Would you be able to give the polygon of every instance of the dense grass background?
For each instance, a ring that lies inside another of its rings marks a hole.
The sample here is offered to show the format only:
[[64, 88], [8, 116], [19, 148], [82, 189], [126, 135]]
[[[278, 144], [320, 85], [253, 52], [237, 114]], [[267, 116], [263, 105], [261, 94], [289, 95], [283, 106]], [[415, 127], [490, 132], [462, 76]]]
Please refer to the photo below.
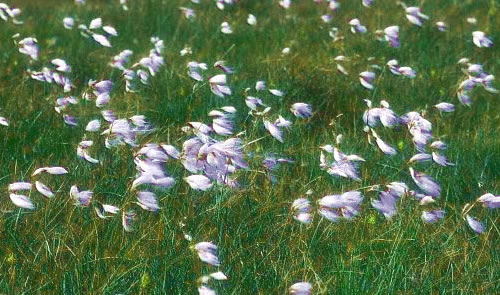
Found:
[[[496, 1], [449, 0], [411, 1], [431, 17], [421, 29], [410, 24], [394, 1], [375, 0], [372, 9], [362, 8], [361, 1], [341, 1], [341, 7], [328, 26], [319, 19], [328, 9], [309, 0], [296, 1], [288, 11], [279, 7], [277, 1], [243, 1], [220, 12], [209, 0], [197, 5], [187, 1], [131, 1], [127, 13], [114, 1], [89, 1], [82, 7], [69, 1], [20, 1], [14, 3], [22, 9], [23, 27], [3, 22], [0, 27], [0, 115], [9, 118], [10, 127], [0, 127], [0, 185], [3, 197], [0, 219], [0, 292], [11, 294], [195, 294], [199, 277], [215, 269], [201, 262], [190, 246], [195, 242], [212, 241], [219, 246], [220, 268], [230, 279], [214, 285], [219, 294], [284, 294], [289, 286], [298, 281], [310, 281], [316, 294], [500, 294], [499, 213], [476, 206], [471, 213], [485, 223], [487, 231], [478, 236], [468, 228], [461, 215], [462, 207], [485, 192], [500, 193], [500, 98], [481, 89], [474, 90], [472, 107], [460, 106], [455, 92], [464, 75], [456, 63], [463, 56], [483, 65], [489, 73], [500, 75], [500, 54], [497, 44], [491, 48], [476, 48], [472, 43], [472, 31], [483, 30], [498, 44], [500, 37], [500, 4]], [[130, 203], [137, 197], [130, 187], [136, 172], [130, 147], [107, 150], [100, 135], [85, 134], [97, 143], [90, 152], [103, 162], [97, 166], [76, 158], [76, 145], [83, 139], [86, 122], [101, 116], [93, 102], [81, 102], [70, 112], [80, 120], [80, 126], [69, 128], [53, 110], [55, 98], [62, 94], [60, 88], [30, 79], [26, 69], [39, 70], [54, 58], [64, 58], [72, 67], [73, 95], [80, 95], [88, 79], [111, 79], [115, 82], [109, 107], [121, 118], [143, 113], [157, 129], [152, 133], [139, 139], [139, 143], [168, 142], [180, 148], [188, 137], [179, 130], [188, 121], [208, 122], [207, 113], [214, 108], [230, 104], [238, 109], [236, 133], [245, 130], [244, 143], [267, 135], [260, 121], [246, 115], [243, 90], [264, 79], [270, 87], [287, 91], [283, 98], [259, 94], [275, 113], [293, 119], [288, 109], [293, 102], [301, 101], [312, 104], [315, 115], [309, 120], [295, 120], [282, 145], [269, 136], [246, 147], [250, 169], [237, 174], [242, 187], [236, 190], [216, 186], [205, 194], [191, 190], [181, 178], [188, 175], [179, 162], [169, 162], [166, 170], [178, 180], [176, 186], [166, 191], [156, 190], [162, 209], [156, 213], [145, 212]], [[330, 223], [316, 215], [310, 226], [301, 225], [292, 219], [291, 203], [310, 189], [315, 192], [308, 198], [314, 201], [326, 195], [401, 180], [416, 188], [409, 177], [407, 160], [416, 152], [405, 130], [378, 130], [391, 145], [398, 146], [398, 154], [390, 159], [368, 143], [362, 130], [363, 98], [386, 99], [398, 114], [420, 110], [433, 125], [434, 136], [450, 144], [446, 154], [457, 166], [418, 165], [418, 169], [440, 180], [442, 192], [436, 206], [446, 210], [445, 220], [434, 225], [424, 224], [420, 218], [422, 210], [412, 198], [400, 200], [398, 214], [388, 221], [369, 204], [378, 194], [362, 188], [365, 197], [360, 216], [350, 222]], [[164, 39], [166, 64], [148, 87], [135, 94], [126, 93], [119, 77], [121, 73], [107, 65], [122, 49], [134, 50], [133, 61], [149, 53], [151, 35]], [[58, 194], [48, 201], [33, 193], [36, 211], [16, 209], [8, 199], [7, 184], [21, 180], [30, 181], [33, 170], [41, 166], [66, 166], [71, 173], [63, 176], [41, 176]], [[319, 145], [334, 143], [336, 134], [344, 134], [343, 152], [359, 154], [368, 161], [361, 165], [361, 183], [332, 177], [319, 169]], [[222, 58], [237, 70], [228, 80], [235, 95], [225, 99], [216, 98], [205, 84], [193, 91], [194, 82], [186, 75], [186, 63], [194, 60], [211, 64]], [[136, 210], [139, 216], [135, 232], [123, 232], [120, 217], [100, 220], [92, 209], [75, 207], [67, 194], [72, 184], [94, 191], [94, 200]], [[61, 26], [66, 15], [87, 24], [96, 16], [117, 29], [120, 37], [112, 38], [113, 49], [104, 48]], [[394, 76], [387, 69], [377, 72], [376, 91], [366, 91], [358, 82], [357, 74], [375, 63], [383, 67], [391, 57], [415, 69], [419, 75], [412, 80]], [[19, 52], [11, 37], [14, 33], [38, 38], [41, 52], [39, 61], [33, 62]], [[271, 185], [260, 162], [271, 153], [296, 160], [295, 164], [281, 166], [277, 172], [278, 183]], [[401, 27], [401, 48], [393, 48], [376, 40], [373, 31], [397, 24]], [[348, 21], [357, 16], [371, 33], [356, 36], [349, 32]], [[441, 114], [431, 106], [444, 100], [458, 105], [455, 113]], [[345, 55], [351, 59], [343, 64], [351, 76], [336, 74], [334, 56]], [[178, 6], [194, 7], [198, 17], [191, 23], [179, 13]], [[332, 42], [327, 31], [335, 25], [345, 38], [342, 42]], [[233, 26], [233, 35], [220, 34], [219, 25], [226, 20]], [[450, 26], [449, 32], [438, 32], [433, 23], [442, 19]], [[248, 12], [257, 15], [258, 25], [250, 28], [246, 23]], [[181, 57], [178, 52], [186, 46], [192, 47], [193, 55]], [[192, 244], [183, 238], [184, 231], [194, 236]], [[466, 17], [477, 17], [477, 25], [467, 24]], [[291, 47], [291, 54], [283, 57], [281, 49]]]

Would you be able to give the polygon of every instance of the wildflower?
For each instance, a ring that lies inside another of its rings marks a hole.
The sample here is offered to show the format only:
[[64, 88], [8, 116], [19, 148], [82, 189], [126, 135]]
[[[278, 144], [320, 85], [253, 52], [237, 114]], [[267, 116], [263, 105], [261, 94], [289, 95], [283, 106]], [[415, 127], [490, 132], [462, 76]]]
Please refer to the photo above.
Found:
[[9, 123], [7, 119], [3, 117], [0, 116], [0, 125], [8, 127], [6, 126], [9, 126]]
[[350, 191], [344, 193], [340, 195], [328, 195], [322, 198], [318, 202], [320, 208], [319, 213], [324, 217], [331, 221], [336, 221], [339, 216], [341, 216], [346, 219], [351, 219], [359, 213], [359, 206], [363, 199], [363, 195], [357, 191]]
[[484, 206], [490, 209], [493, 209], [500, 208], [500, 196], [496, 196], [490, 193], [485, 193], [487, 194], [484, 194], [477, 199], [477, 201], [481, 202]]
[[71, 68], [64, 60], [60, 59], [53, 59], [51, 62], [52, 64], [56, 66], [56, 70], [62, 72], [70, 72], [71, 70]]
[[411, 157], [409, 161], [409, 163], [416, 162], [425, 162], [430, 161], [432, 160], [432, 156], [431, 154], [423, 153], [418, 153]]
[[253, 111], [255, 111], [258, 107], [259, 106], [265, 106], [260, 98], [249, 96], [247, 96], [245, 100], [245, 104]]
[[391, 182], [390, 184], [386, 185], [388, 189], [388, 192], [399, 197], [400, 197], [404, 194], [408, 193], [409, 191], [408, 187], [405, 183], [401, 182]]
[[4, 20], [4, 21], [8, 21], [10, 17], [11, 18], [13, 23], [17, 25], [23, 24], [23, 21], [20, 21], [15, 18], [21, 13], [21, 10], [18, 8], [10, 8], [7, 4], [3, 3], [0, 3], [0, 18]]
[[447, 148], [447, 144], [441, 141], [435, 141], [431, 143], [430, 147], [437, 149], [443, 150]]
[[70, 197], [75, 201], [75, 205], [77, 206], [81, 206], [88, 207], [92, 198], [93, 192], [89, 191], [79, 191], [78, 187], [74, 185], [73, 185], [70, 190]]
[[466, 215], [466, 220], [469, 226], [472, 230], [478, 234], [482, 234], [484, 231], [484, 225], [475, 218], [468, 215]]
[[224, 22], [222, 23], [221, 24], [221, 32], [224, 34], [232, 34], [233, 32], [231, 28], [231, 27], [228, 22]]
[[444, 217], [445, 212], [442, 210], [434, 210], [430, 211], [423, 211], [421, 216], [422, 220], [428, 223], [434, 223], [438, 221]]
[[98, 204], [98, 205], [94, 207], [94, 209], [99, 218], [106, 219], [104, 218], [112, 217], [105, 214], [107, 214], [107, 213], [112, 215], [116, 214], [121, 210], [117, 207], [112, 205], [104, 204]]
[[475, 25], [477, 23], [477, 19], [474, 17], [469, 17], [465, 20], [470, 24]]
[[80, 142], [77, 148], [77, 156], [89, 162], [94, 164], [98, 164], [99, 162], [99, 160], [95, 159], [88, 154], [87, 151], [89, 147], [93, 145], [93, 142], [91, 141], [84, 141]]
[[100, 129], [101, 125], [100, 120], [98, 120], [96, 119], [89, 122], [86, 126], [85, 130], [89, 132], [96, 132]]
[[75, 23], [73, 18], [69, 17], [65, 17], [63, 20], [63, 22], [64, 28], [68, 29], [72, 29], [74, 25], [74, 23]]
[[[132, 182], [132, 189], [143, 184], [150, 184], [157, 187], [164, 188], [171, 188], [175, 183], [175, 179], [166, 175], [163, 169], [163, 163], [167, 161], [169, 156], [163, 147], [156, 144], [149, 144], [137, 151], [137, 156], [134, 160], [137, 168], [140, 172], [136, 179]], [[173, 147], [165, 145], [165, 146], [171, 153], [173, 148], [177, 154], [176, 157], [178, 157], [178, 153]], [[138, 156], [145, 156], [144, 160]]]
[[101, 27], [102, 25], [102, 19], [100, 18], [96, 18], [92, 20], [91, 21], [89, 25], [89, 28], [90, 30], [95, 29], [97, 29]]
[[209, 79], [209, 82], [211, 90], [215, 95], [223, 98], [224, 97], [232, 94], [232, 92], [230, 88], [226, 85], [227, 79], [225, 74], [219, 74]]
[[287, 128], [291, 126], [292, 124], [292, 123], [284, 118], [280, 115], [278, 115], [278, 119], [273, 123], [278, 127], [285, 127]]
[[371, 7], [373, 0], [362, 0], [362, 4], [363, 6], [368, 8]]
[[220, 262], [218, 257], [217, 254], [217, 247], [214, 243], [210, 242], [200, 242], [195, 245], [195, 249], [197, 252], [200, 259], [204, 262], [214, 266], [220, 266]]
[[273, 123], [266, 120], [264, 120], [264, 126], [269, 133], [280, 142], [283, 143], [283, 138], [282, 131]]
[[125, 70], [125, 64], [128, 63], [130, 56], [134, 53], [130, 50], [126, 49], [122, 51], [117, 55], [113, 57], [113, 61], [110, 65], [112, 66], [110, 67], [116, 68], [121, 70]]
[[301, 118], [308, 118], [312, 116], [311, 106], [307, 104], [299, 102], [292, 105], [291, 110], [290, 108], [291, 111], [296, 117]]
[[27, 197], [23, 195], [20, 195], [12, 193], [9, 196], [9, 197], [13, 204], [17, 206], [18, 207], [26, 209], [35, 209], [35, 207], [31, 200]]
[[473, 42], [476, 46], [480, 48], [485, 47], [489, 47], [493, 46], [493, 42], [488, 38], [486, 36], [484, 32], [478, 31], [474, 31], [472, 34], [473, 38]]
[[443, 32], [447, 30], [448, 27], [447, 24], [441, 21], [437, 21], [439, 22], [436, 22], [436, 27], [437, 27], [439, 31]]
[[439, 165], [444, 166], [451, 166], [455, 164], [448, 162], [447, 158], [446, 157], [435, 152], [432, 152], [432, 157], [433, 161]]
[[212, 111], [209, 115], [215, 117], [212, 122], [212, 128], [215, 132], [216, 133], [220, 135], [231, 135], [232, 133], [233, 126], [232, 119], [233, 113], [216, 111]]
[[44, 167], [36, 169], [32, 175], [33, 176], [40, 174], [42, 172], [46, 172], [50, 174], [55, 175], [67, 174], [68, 172], [65, 168], [61, 167]]
[[378, 135], [373, 129], [371, 129], [373, 137], [375, 137], [377, 145], [382, 152], [387, 155], [392, 156], [397, 154], [397, 151], [392, 147], [382, 140]]
[[199, 295], [216, 295], [216, 292], [210, 288], [204, 285], [203, 285], [199, 287], [198, 288]]
[[54, 194], [50, 188], [44, 184], [38, 181], [36, 181], [35, 184], [35, 186], [38, 192], [42, 194], [44, 196], [48, 198], [52, 198], [54, 195]]
[[126, 232], [130, 232], [134, 230], [133, 229], [132, 225], [136, 218], [136, 214], [133, 210], [129, 210], [127, 211], [123, 211], [122, 216], [122, 226]]
[[180, 155], [180, 153], [174, 146], [170, 145], [163, 144], [162, 146], [161, 144], [162, 149], [167, 153], [167, 155], [175, 159], [179, 159]]
[[292, 295], [310, 295], [311, 293], [312, 286], [310, 283], [306, 282], [300, 282], [293, 284], [289, 289], [289, 293]]
[[405, 66], [403, 67], [399, 67], [398, 71], [402, 74], [400, 75], [406, 76], [404, 77], [415, 78], [416, 76], [416, 72], [412, 68]]
[[257, 20], [255, 16], [253, 14], [249, 14], [247, 18], [247, 22], [249, 25], [254, 26], [257, 24]]
[[392, 73], [396, 75], [402, 75], [407, 77], [412, 78], [416, 77], [416, 73], [412, 68], [404, 66], [405, 67], [402, 67], [398, 66], [398, 61], [393, 59], [394, 60], [390, 60], [387, 64], [387, 66], [389, 66], [391, 73]]
[[342, 65], [338, 64], [336, 66], [338, 72], [342, 74], [347, 76], [348, 74], [348, 73], [344, 67]]
[[[419, 205], [423, 206], [426, 205], [430, 204], [435, 202], [434, 198], [431, 196], [425, 196], [421, 198], [419, 202]], [[418, 194], [416, 194], [414, 195], [418, 198], [419, 197]]]
[[39, 50], [37, 43], [37, 39], [36, 39], [32, 37], [27, 37], [17, 43], [23, 47], [19, 47], [19, 52], [23, 54], [27, 55], [33, 60], [38, 60]]
[[94, 33], [93, 32], [92, 37], [98, 44], [99, 44], [105, 47], [112, 47], [110, 42], [109, 41], [106, 36], [100, 34]]
[[12, 191], [27, 190], [31, 190], [32, 186], [32, 184], [28, 182], [17, 182], [9, 184], [8, 189], [8, 191]]
[[111, 122], [110, 127], [102, 132], [101, 135], [108, 135], [107, 140], [111, 139], [115, 139], [117, 143], [121, 144], [125, 143], [131, 146], [138, 146], [135, 142], [136, 136], [136, 130], [133, 130], [131, 125], [127, 119], [117, 119]]
[[420, 172], [416, 171], [414, 171], [414, 169], [410, 167], [409, 170], [412, 178], [417, 186], [423, 191], [427, 194], [434, 197], [439, 197], [441, 191], [439, 183], [436, 180], [429, 176]]
[[358, 170], [358, 166], [356, 162], [363, 159], [359, 157], [359, 159], [351, 157], [345, 157], [341, 156], [339, 157], [335, 157], [334, 161], [330, 163], [327, 162], [326, 158], [322, 152], [320, 155], [320, 169], [326, 169], [326, 172], [331, 175], [349, 178], [356, 180], [360, 180]]
[[371, 100], [365, 100], [369, 108], [369, 109], [364, 112], [363, 116], [363, 120], [366, 125], [370, 127], [376, 127], [380, 123], [385, 127], [392, 127], [400, 124], [401, 120], [389, 107], [375, 108], [371, 108]]
[[219, 271], [217, 272], [211, 273], [209, 276], [214, 279], [217, 280], [227, 280], [227, 277], [223, 272]]
[[437, 109], [443, 112], [453, 112], [455, 109], [454, 105], [450, 103], [443, 102], [433, 106], [437, 108]]
[[333, 17], [333, 16], [329, 14], [326, 14], [321, 16], [321, 20], [325, 23], [330, 23], [332, 21]]
[[229, 74], [233, 73], [234, 71], [232, 67], [230, 67], [226, 66], [226, 62], [222, 60], [221, 60], [214, 63], [214, 67], [219, 69], [223, 71], [224, 73]]
[[384, 32], [385, 36], [384, 37], [386, 41], [388, 41], [391, 46], [396, 48], [400, 46], [399, 35], [399, 26], [390, 26], [386, 28], [385, 27]]
[[154, 212], [159, 210], [160, 207], [159, 207], [157, 199], [155, 194], [151, 192], [143, 191], [139, 192], [137, 198], [138, 200], [137, 204], [142, 208], [145, 210], [152, 211]]
[[360, 23], [359, 19], [356, 18], [349, 21], [349, 25], [351, 26], [351, 32], [354, 33], [365, 33], [367, 32], [367, 28]]
[[181, 56], [190, 55], [192, 54], [192, 51], [190, 47], [187, 47], [183, 48], [180, 52], [180, 54]]
[[288, 9], [289, 8], [291, 4], [291, 0], [280, 0], [279, 3], [279, 5], [285, 9]]
[[196, 14], [194, 10], [189, 8], [183, 7], [179, 7], [180, 10], [183, 14], [185, 18], [189, 20], [193, 20], [196, 16]]
[[375, 73], [367, 71], [366, 71], [359, 73], [359, 80], [363, 87], [370, 90], [374, 89], [373, 83], [372, 85], [371, 83], [372, 81], [375, 77]]
[[333, 11], [335, 11], [339, 9], [340, 5], [340, 3], [336, 0], [329, 0], [328, 3], [328, 8]]
[[292, 205], [292, 210], [295, 211], [294, 219], [301, 223], [308, 224], [311, 222], [311, 213], [310, 215], [311, 208], [310, 201], [304, 198], [299, 198], [294, 201]]
[[284, 94], [284, 92], [280, 90], [276, 89], [269, 89], [269, 91], [272, 95], [282, 97]]
[[257, 81], [255, 87], [256, 90], [259, 91], [264, 90], [266, 88], [266, 84], [265, 81]]
[[413, 24], [418, 26], [422, 26], [423, 24], [423, 20], [427, 20], [429, 17], [421, 12], [421, 9], [418, 7], [408, 7], [404, 10], [406, 10], [406, 16], [409, 21]]
[[111, 110], [104, 110], [100, 112], [103, 118], [106, 122], [113, 123], [117, 118], [113, 111]]
[[457, 97], [463, 105], [470, 106], [472, 102], [470, 97], [467, 92], [463, 91], [461, 91], [457, 93]]
[[380, 198], [379, 200], [375, 200], [371, 202], [372, 206], [383, 214], [386, 219], [389, 219], [396, 214], [396, 203], [399, 198], [399, 195], [394, 193], [390, 190], [386, 191], [380, 192]]
[[425, 148], [428, 142], [432, 137], [432, 124], [418, 113], [416, 112], [409, 112], [401, 117], [401, 122], [407, 125], [410, 133], [412, 135], [414, 144], [419, 152], [425, 152]]
[[203, 175], [192, 175], [185, 178], [185, 181], [189, 184], [192, 189], [205, 191], [211, 188], [213, 184], [211, 182], [209, 178]]
[[128, 9], [129, 9], [127, 5], [126, 5], [128, 0], [120, 0], [120, 5], [121, 3], [122, 8], [124, 11], [128, 11]]
[[113, 36], [118, 36], [118, 33], [114, 27], [107, 25], [102, 27], [103, 31], [105, 31], [108, 35]]

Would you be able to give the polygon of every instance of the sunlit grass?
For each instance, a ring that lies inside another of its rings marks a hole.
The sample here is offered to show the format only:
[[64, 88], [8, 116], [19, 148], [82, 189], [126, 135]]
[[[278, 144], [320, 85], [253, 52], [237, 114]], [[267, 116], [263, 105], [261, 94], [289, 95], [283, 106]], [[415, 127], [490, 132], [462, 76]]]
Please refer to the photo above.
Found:
[[[287, 12], [274, 1], [243, 1], [220, 12], [210, 0], [197, 5], [184, 1], [133, 1], [125, 13], [115, 1], [90, 1], [83, 7], [69, 1], [18, 1], [24, 26], [1, 23], [0, 66], [0, 115], [9, 119], [10, 127], [0, 126], [0, 185], [3, 197], [0, 219], [0, 292], [11, 294], [196, 294], [199, 277], [217, 269], [201, 262], [190, 246], [197, 242], [212, 241], [219, 246], [220, 268], [230, 279], [210, 285], [220, 294], [285, 294], [289, 286], [298, 281], [312, 282], [314, 294], [500, 294], [499, 213], [476, 206], [471, 213], [486, 224], [486, 233], [477, 236], [463, 220], [461, 209], [485, 192], [500, 194], [500, 107], [498, 96], [477, 88], [472, 93], [472, 107], [461, 106], [455, 95], [463, 75], [457, 62], [462, 56], [484, 65], [485, 70], [499, 77], [500, 5], [494, 1], [411, 1], [432, 17], [421, 29], [408, 23], [402, 9], [389, 0], [375, 0], [372, 9], [363, 8], [360, 1], [343, 1], [331, 24], [325, 25], [319, 17], [329, 10], [310, 1], [296, 1]], [[156, 129], [138, 139], [138, 144], [167, 142], [179, 148], [189, 137], [180, 130], [189, 121], [209, 122], [208, 111], [228, 104], [237, 108], [235, 135], [241, 131], [250, 168], [237, 174], [241, 187], [235, 190], [218, 185], [206, 192], [193, 192], [181, 178], [190, 175], [178, 161], [167, 162], [167, 172], [178, 182], [168, 190], [155, 190], [162, 208], [156, 213], [140, 210], [134, 203], [137, 194], [130, 187], [136, 173], [131, 147], [105, 149], [103, 136], [84, 132], [86, 122], [101, 116], [93, 101], [82, 101], [70, 111], [81, 123], [75, 128], [68, 127], [54, 110], [54, 100], [63, 94], [60, 88], [30, 79], [27, 70], [39, 70], [54, 58], [64, 58], [72, 67], [73, 95], [80, 97], [88, 79], [111, 79], [115, 82], [109, 106], [121, 118], [143, 113]], [[448, 143], [447, 156], [456, 166], [423, 165], [417, 169], [435, 177], [441, 184], [442, 193], [435, 206], [447, 211], [443, 222], [425, 225], [420, 218], [423, 209], [409, 196], [398, 202], [398, 214], [388, 221], [369, 204], [379, 195], [368, 187], [400, 180], [415, 188], [408, 171], [408, 159], [417, 152], [404, 128], [376, 131], [399, 152], [389, 159], [367, 141], [361, 118], [367, 97], [377, 103], [384, 98], [398, 115], [419, 110], [433, 125], [433, 136]], [[314, 203], [323, 196], [361, 188], [365, 197], [358, 218], [333, 224], [315, 213], [311, 225], [301, 225], [292, 218], [291, 203], [312, 189], [309, 199]], [[133, 61], [149, 53], [151, 35], [164, 39], [166, 65], [139, 93], [126, 93], [118, 71], [107, 65], [123, 49], [134, 50]], [[280, 114], [293, 121], [292, 128], [285, 132], [283, 145], [268, 135], [260, 119], [247, 115], [244, 89], [264, 79], [269, 87], [286, 91], [282, 98], [258, 92], [275, 117]], [[38, 166], [65, 166], [71, 173], [59, 176], [42, 175], [40, 179], [51, 186], [57, 195], [48, 201], [33, 191], [30, 196], [38, 209], [31, 211], [17, 208], [9, 201], [7, 185], [15, 181], [32, 181], [31, 174]], [[338, 134], [343, 134], [342, 152], [361, 156], [368, 161], [360, 165], [361, 182], [334, 178], [319, 168], [320, 145], [333, 144]], [[214, 96], [207, 85], [198, 84], [187, 76], [186, 62], [194, 60], [210, 65], [222, 58], [237, 71], [228, 77], [234, 95], [223, 99]], [[99, 220], [92, 208], [75, 207], [68, 195], [71, 185], [94, 191], [94, 201], [113, 204], [124, 210], [134, 208], [138, 217], [133, 233], [123, 231], [120, 217]], [[118, 29], [119, 36], [111, 39], [114, 48], [104, 48], [80, 36], [77, 30], [65, 30], [61, 20], [68, 15], [87, 25], [95, 16]], [[393, 76], [386, 68], [376, 72], [376, 91], [368, 91], [359, 84], [357, 75], [374, 63], [383, 67], [392, 58], [417, 70], [417, 79]], [[18, 52], [11, 35], [36, 36], [40, 47], [40, 61], [33, 62]], [[400, 28], [401, 48], [392, 48], [374, 38], [373, 31], [397, 24]], [[272, 154], [296, 161], [292, 164], [282, 164], [275, 172], [278, 182], [272, 185], [261, 160]], [[95, 141], [90, 154], [98, 156], [102, 163], [95, 166], [78, 158], [75, 149], [84, 136]], [[298, 100], [312, 105], [314, 114], [309, 120], [294, 119], [288, 108]], [[472, 43], [471, 32], [477, 29], [486, 32], [497, 43], [491, 48], [476, 48]], [[348, 20], [358, 17], [371, 33], [356, 36], [349, 32]], [[441, 113], [431, 106], [443, 101], [456, 104], [456, 112]], [[343, 63], [350, 76], [337, 74], [335, 56], [345, 55], [350, 60]], [[197, 16], [191, 23], [180, 14], [178, 6], [194, 7]], [[334, 43], [327, 32], [335, 25], [346, 39]], [[219, 31], [221, 21], [231, 22], [234, 34], [225, 36]], [[432, 24], [440, 19], [449, 24], [449, 32], [441, 33]], [[258, 25], [251, 28], [245, 23], [248, 12], [257, 15]], [[181, 57], [179, 51], [188, 45], [194, 55]], [[465, 19], [473, 15], [478, 21], [473, 27]], [[291, 53], [285, 56], [280, 51], [289, 46]], [[194, 241], [186, 241], [184, 233], [189, 233]]]

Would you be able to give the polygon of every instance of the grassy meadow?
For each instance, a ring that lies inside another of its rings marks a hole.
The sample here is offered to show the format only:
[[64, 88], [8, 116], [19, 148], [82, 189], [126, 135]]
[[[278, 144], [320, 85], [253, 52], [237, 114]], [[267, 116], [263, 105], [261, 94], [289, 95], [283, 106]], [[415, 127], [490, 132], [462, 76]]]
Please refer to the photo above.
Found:
[[[276, 1], [241, 0], [218, 10], [215, 0], [200, 0], [199, 4], [186, 0], [129, 0], [125, 11], [118, 0], [87, 0], [85, 4], [53, 0], [6, 0], [8, 5], [21, 8], [22, 26], [0, 20], [0, 116], [8, 119], [8, 126], [0, 126], [0, 279], [0, 294], [197, 294], [202, 276], [221, 270], [228, 280], [211, 280], [206, 285], [219, 294], [289, 294], [289, 286], [301, 281], [312, 283], [311, 294], [500, 294], [500, 215], [498, 209], [485, 208], [475, 200], [485, 193], [500, 194], [500, 96], [479, 86], [470, 91], [472, 105], [462, 105], [456, 95], [462, 81], [467, 78], [458, 62], [462, 57], [483, 66], [484, 71], [500, 77], [500, 2], [492, 0], [408, 0], [407, 6], [419, 6], [428, 17], [420, 28], [407, 21], [404, 9], [393, 0], [374, 0], [370, 8], [363, 7], [360, 0], [341, 0], [339, 9], [331, 12], [325, 1], [294, 0], [287, 10]], [[131, 188], [138, 172], [133, 157], [146, 143], [167, 143], [182, 151], [184, 142], [195, 136], [181, 129], [189, 122], [210, 123], [209, 111], [230, 105], [237, 109], [232, 136], [212, 135], [217, 140], [240, 137], [247, 169], [238, 169], [233, 175], [240, 185], [235, 188], [215, 183], [206, 191], [193, 190], [183, 178], [191, 175], [178, 159], [170, 159], [164, 164], [165, 172], [177, 182], [164, 190], [148, 185]], [[442, 152], [454, 166], [407, 162], [417, 151], [405, 125], [393, 128], [375, 127], [377, 134], [398, 152], [393, 156], [385, 155], [364, 132], [363, 114], [367, 107], [363, 99], [371, 99], [375, 107], [384, 99], [399, 116], [415, 110], [431, 123], [433, 140], [445, 141], [449, 148]], [[370, 204], [393, 181], [405, 182], [411, 190], [419, 191], [410, 175], [409, 166], [438, 180], [442, 192], [433, 204], [423, 206], [407, 193], [397, 201], [397, 214], [388, 220]], [[137, 92], [127, 92], [121, 70], [109, 66], [114, 56], [126, 49], [133, 51], [128, 67], [150, 53], [153, 35], [165, 41], [161, 55], [165, 61], [146, 86], [138, 83]], [[112, 110], [119, 119], [143, 114], [154, 129], [135, 138], [136, 148], [126, 144], [107, 149], [103, 132], [110, 124], [102, 120], [101, 110]], [[365, 196], [356, 218], [330, 222], [317, 213], [317, 201], [324, 196], [357, 190]], [[330, 175], [320, 167], [321, 145], [335, 145], [346, 154], [356, 154], [367, 161], [359, 163], [360, 181]], [[71, 92], [64, 93], [61, 86], [32, 79], [30, 73], [41, 70], [57, 57], [70, 64]], [[37, 179], [51, 188], [56, 196], [44, 199], [34, 188], [25, 192], [36, 208], [32, 210], [15, 207], [9, 198], [8, 184], [20, 181], [35, 183]], [[283, 144], [268, 133], [260, 116], [251, 113], [245, 102], [247, 95], [259, 97], [271, 110], [263, 116], [273, 121], [280, 115], [293, 123], [289, 128], [283, 128]], [[109, 48], [81, 35], [77, 26], [98, 18], [118, 31]], [[109, 103], [99, 109], [93, 99], [82, 99], [89, 79], [113, 81]], [[207, 78], [223, 73], [212, 65], [221, 59], [235, 71], [226, 78], [232, 94], [223, 98], [213, 95]], [[219, 267], [202, 262], [193, 245], [209, 240], [218, 246]], [[312, 222], [303, 224], [294, 219], [293, 201], [304, 196], [311, 201]], [[401, 47], [395, 48], [377, 38], [375, 31], [398, 24]], [[160, 209], [152, 213], [136, 205], [138, 190], [155, 192]], [[36, 37], [40, 53], [36, 61], [18, 51], [20, 39]], [[416, 78], [393, 75], [385, 64], [393, 58], [416, 71]], [[70, 186], [94, 192], [89, 206], [76, 206], [70, 196]], [[467, 213], [481, 221], [485, 229], [481, 235], [474, 232], [465, 221], [462, 210], [467, 203], [476, 205]], [[207, 62], [203, 81], [195, 81], [187, 75], [189, 61]], [[95, 142], [87, 151], [100, 162], [94, 165], [77, 156], [77, 146], [84, 138]], [[98, 218], [93, 207], [108, 203], [120, 208], [120, 213], [105, 219]], [[421, 218], [423, 209], [444, 209], [445, 217], [436, 223], [425, 223]], [[296, 101], [312, 106], [312, 117], [296, 118], [289, 110]], [[483, 31], [495, 44], [489, 48], [478, 48], [472, 41], [472, 31]], [[58, 113], [54, 110], [57, 98], [73, 95], [79, 102]], [[63, 166], [69, 171], [66, 175], [32, 174], [38, 167]], [[131, 233], [123, 229], [121, 215], [129, 209], [137, 214]], [[269, 157], [292, 159], [294, 163], [280, 163], [272, 173], [263, 166], [263, 160]], [[364, 71], [374, 71], [373, 90], [364, 89], [357, 75]], [[255, 90], [256, 81], [265, 81], [268, 89], [278, 89], [286, 93], [281, 97]], [[351, 34], [349, 21], [357, 17], [369, 32]], [[455, 104], [455, 112], [441, 112], [433, 106], [443, 101]], [[99, 132], [86, 132], [86, 123], [100, 118], [102, 126]], [[192, 8], [197, 15], [189, 21], [178, 7]], [[65, 125], [63, 113], [77, 118], [78, 126]], [[72, 17], [76, 23], [71, 30], [62, 26], [64, 17]], [[232, 26], [232, 34], [223, 34], [220, 29], [224, 20]], [[247, 14], [255, 14], [257, 25], [247, 25]], [[443, 33], [436, 28], [435, 22], [444, 21], [448, 27]], [[328, 35], [333, 26], [338, 28], [339, 41]], [[320, 16], [329, 13], [334, 17], [328, 24]], [[179, 51], [190, 46], [192, 53], [182, 56]], [[348, 75], [337, 72], [337, 63], [344, 67]], [[344, 139], [337, 146], [336, 139], [340, 133]], [[346, 56], [344, 61], [334, 60], [338, 56]], [[466, 21], [475, 16], [477, 24]]]

